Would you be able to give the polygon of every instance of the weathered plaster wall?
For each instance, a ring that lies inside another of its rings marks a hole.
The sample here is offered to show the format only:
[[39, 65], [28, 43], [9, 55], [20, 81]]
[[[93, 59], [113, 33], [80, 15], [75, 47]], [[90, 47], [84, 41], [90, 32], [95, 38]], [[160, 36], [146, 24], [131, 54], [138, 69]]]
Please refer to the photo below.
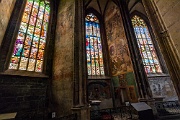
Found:
[[174, 45], [178, 52], [179, 57], [180, 55], [180, 44], [179, 40], [180, 36], [180, 6], [179, 8], [180, 4], [180, 1], [178, 0], [154, 0], [159, 11], [166, 26], [168, 31], [169, 32], [172, 39], [174, 43]]
[[0, 5], [0, 45], [1, 47], [2, 40], [6, 30], [10, 17], [15, 4], [16, 0], [1, 0]]
[[61, 0], [58, 12], [57, 25], [56, 30], [55, 49], [54, 55], [53, 72], [52, 91], [53, 98], [54, 102], [54, 108], [57, 113], [57, 116], [61, 116], [63, 115], [70, 114], [71, 112], [72, 105], [73, 99], [73, 53], [74, 44], [73, 46], [74, 38], [74, 18], [73, 20], [74, 12], [74, 1], [70, 0]]
[[107, 37], [109, 51], [110, 55], [110, 59], [112, 70], [112, 75], [115, 76], [121, 74], [127, 73], [128, 72], [132, 72], [133, 70], [130, 56], [128, 48], [127, 40], [125, 34], [125, 33], [121, 16], [120, 12], [117, 6], [112, 2], [111, 3], [108, 7], [105, 16], [105, 25]]

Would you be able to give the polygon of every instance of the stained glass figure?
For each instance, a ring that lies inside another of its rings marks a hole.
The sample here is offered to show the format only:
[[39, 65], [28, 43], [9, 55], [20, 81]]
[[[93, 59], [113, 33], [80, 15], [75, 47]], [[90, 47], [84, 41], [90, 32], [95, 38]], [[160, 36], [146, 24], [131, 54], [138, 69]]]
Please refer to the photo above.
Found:
[[139, 16], [135, 15], [132, 19], [132, 23], [134, 28], [134, 30], [138, 44], [141, 55], [143, 62], [145, 70], [147, 74], [150, 73], [162, 73], [162, 69], [161, 69], [157, 55], [153, 44], [151, 38], [148, 28], [146, 24], [143, 19], [142, 20]]
[[88, 75], [94, 75], [92, 76], [99, 75], [104, 75], [104, 66], [103, 59], [102, 48], [100, 32], [100, 27], [98, 18], [92, 13], [89, 13], [85, 18], [86, 34], [86, 49], [87, 61], [87, 65]]
[[9, 69], [20, 70], [33, 71], [38, 72], [42, 72], [43, 59], [46, 42], [46, 35], [48, 27], [50, 12], [50, 4], [48, 0], [27, 0], [27, 1], [22, 18], [19, 30], [14, 46], [14, 48], [9, 66]]

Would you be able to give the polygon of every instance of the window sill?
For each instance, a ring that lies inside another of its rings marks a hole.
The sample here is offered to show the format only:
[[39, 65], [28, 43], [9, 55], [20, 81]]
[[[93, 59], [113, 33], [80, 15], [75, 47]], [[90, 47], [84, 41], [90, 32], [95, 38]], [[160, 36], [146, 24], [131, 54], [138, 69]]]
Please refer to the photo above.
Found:
[[147, 74], [147, 77], [168, 77], [169, 75], [170, 74], [161, 73], [157, 74], [157, 73], [153, 74]]
[[107, 78], [107, 80], [112, 78], [108, 76], [88, 76], [88, 80], [98, 80], [96, 79], [102, 80], [106, 80]]
[[21, 76], [34, 77], [39, 77], [46, 78], [50, 77], [42, 73], [34, 72], [30, 71], [26, 71], [12, 70], [7, 70], [3, 72], [0, 72], [0, 75], [10, 75], [14, 76], [13, 75]]

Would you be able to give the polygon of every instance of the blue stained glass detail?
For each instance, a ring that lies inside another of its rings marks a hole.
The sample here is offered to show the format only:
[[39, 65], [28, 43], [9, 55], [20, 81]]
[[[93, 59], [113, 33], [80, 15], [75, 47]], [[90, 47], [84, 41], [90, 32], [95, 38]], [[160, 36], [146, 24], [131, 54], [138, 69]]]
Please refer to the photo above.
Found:
[[144, 20], [139, 17], [140, 16], [135, 15], [131, 20], [132, 20], [132, 25], [133, 23], [134, 30], [138, 44], [140, 51], [144, 66], [145, 70], [147, 74], [150, 73], [162, 73], [161, 67], [160, 66], [159, 61], [154, 48], [149, 32], [149, 31], [146, 24], [145, 24]]
[[102, 48], [100, 34], [100, 27], [98, 18], [93, 14], [91, 13], [87, 15], [85, 19], [86, 33], [86, 51], [87, 63], [87, 67], [88, 75], [104, 75], [104, 65], [103, 61]]

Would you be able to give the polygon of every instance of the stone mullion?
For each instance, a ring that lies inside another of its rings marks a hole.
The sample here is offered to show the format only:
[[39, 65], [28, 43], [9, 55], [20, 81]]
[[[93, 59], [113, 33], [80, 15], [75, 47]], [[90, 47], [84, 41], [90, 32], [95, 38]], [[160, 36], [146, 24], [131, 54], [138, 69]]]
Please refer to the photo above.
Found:
[[78, 46], [79, 42], [79, 38], [78, 40], [79, 37], [78, 32], [79, 34], [79, 29], [77, 29], [79, 25], [78, 24], [78, 13], [77, 9], [79, 8], [77, 8], [78, 4], [76, 0], [75, 2], [75, 18], [74, 20], [75, 24], [74, 28], [75, 26], [74, 31], [74, 84], [73, 99], [73, 105], [74, 107], [78, 105], [79, 103], [79, 53], [78, 55], [79, 51], [79, 44]]
[[155, 39], [157, 40], [159, 44], [161, 49], [162, 49], [162, 53], [164, 57], [168, 68], [177, 93], [180, 100], [180, 82], [178, 81], [180, 78], [179, 69], [180, 71], [180, 57], [179, 57], [171, 39], [169, 33], [167, 29], [156, 5], [154, 1], [144, 0], [142, 0], [143, 3], [147, 14], [149, 18], [151, 25], [153, 25], [154, 32], [157, 38]]
[[120, 9], [122, 16], [123, 21], [126, 34], [126, 36], [128, 40], [128, 44], [130, 52], [133, 65], [135, 75], [138, 89], [139, 95], [140, 98], [147, 99], [152, 97], [152, 95], [148, 81], [144, 68], [144, 66], [142, 62], [142, 60], [137, 43], [136, 42], [136, 38], [134, 32], [129, 14], [127, 5], [125, 0], [120, 0]]

